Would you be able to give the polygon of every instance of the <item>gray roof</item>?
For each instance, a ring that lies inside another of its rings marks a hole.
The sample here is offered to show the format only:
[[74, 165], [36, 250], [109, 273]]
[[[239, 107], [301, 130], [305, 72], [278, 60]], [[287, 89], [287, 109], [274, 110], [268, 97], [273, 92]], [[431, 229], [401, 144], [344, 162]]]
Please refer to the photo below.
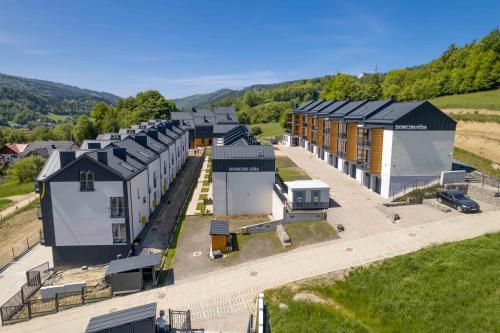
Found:
[[193, 118], [193, 116], [191, 112], [171, 112], [171, 119], [174, 120], [181, 120], [186, 119], [188, 120]]
[[417, 102], [412, 102], [394, 103], [388, 106], [376, 113], [368, 119], [371, 123], [378, 123], [391, 124], [402, 117], [415, 109], [425, 103], [425, 101], [415, 101]]
[[333, 99], [333, 101], [329, 101], [323, 100], [323, 101], [312, 108], [306, 113], [310, 114], [314, 114], [313, 115], [321, 111], [335, 102]]
[[219, 125], [214, 125], [213, 130], [213, 134], [224, 134], [236, 127], [241, 126], [238, 124], [217, 124]]
[[341, 118], [346, 115], [367, 103], [369, 101], [367, 100], [362, 100], [358, 101], [350, 101], [350, 102], [335, 110], [329, 114], [329, 117], [337, 118]]
[[157, 153], [159, 153], [164, 151], [168, 148], [164, 144], [154, 139], [150, 136], [148, 134], [146, 131], [141, 131], [141, 132], [133, 134], [130, 135], [131, 139], [141, 135], [146, 136], [147, 143], [147, 147], [151, 150]]
[[229, 224], [227, 221], [213, 220], [210, 225], [210, 230], [209, 235], [229, 235]]
[[128, 155], [140, 161], [141, 162], [146, 164], [158, 157], [158, 154], [146, 148], [139, 144], [131, 137], [128, 137], [122, 140], [114, 142], [109, 146], [114, 146], [124, 148], [126, 148]]
[[72, 141], [50, 141], [52, 140], [46, 141], [38, 140], [30, 143], [21, 154], [22, 156], [26, 156], [32, 153], [35, 153], [45, 158], [48, 158], [52, 152], [52, 151], [57, 150], [66, 150], [78, 148], [78, 146]]
[[228, 146], [214, 146], [212, 149], [212, 159], [275, 159], [274, 149], [273, 146], [255, 145], [232, 145]]
[[236, 115], [236, 111], [234, 107], [228, 106], [224, 107], [216, 107], [213, 109], [213, 113], [216, 115], [228, 115], [226, 114], [232, 115]]
[[113, 260], [110, 262], [107, 270], [105, 276], [110, 275], [137, 269], [141, 268], [154, 266], [160, 264], [161, 258], [161, 253], [151, 253], [153, 254], [148, 254], [130, 257], [121, 259]]
[[225, 124], [238, 123], [238, 120], [236, 114], [220, 114], [222, 115], [217, 115], [215, 116], [215, 120], [217, 124]]
[[302, 113], [307, 113], [307, 112], [315, 107], [320, 104], [324, 102], [324, 100], [317, 100], [312, 102], [308, 104], [307, 104], [301, 108], [297, 110], [297, 112]]
[[112, 146], [98, 151], [92, 151], [87, 154], [88, 157], [98, 161], [98, 152], [102, 154], [104, 151], [107, 155], [107, 166], [124, 177], [128, 178], [134, 175], [138, 172], [146, 168], [145, 165], [133, 159], [129, 159], [123, 160], [114, 155]]
[[392, 98], [388, 100], [382, 100], [370, 101], [364, 104], [350, 113], [345, 115], [344, 120], [363, 120], [366, 118], [371, 116], [385, 107], [395, 102]]
[[89, 322], [85, 331], [87, 333], [100, 332], [104, 330], [116, 327], [127, 324], [133, 322], [139, 321], [150, 318], [156, 318], [156, 308], [158, 304], [154, 303], [147, 304], [119, 311], [114, 312], [107, 314], [91, 318]]
[[197, 116], [194, 117], [194, 122], [195, 126], [213, 126], [213, 125], [215, 122], [215, 117]]
[[340, 101], [336, 101], [320, 111], [318, 114], [319, 116], [323, 117], [327, 116], [331, 113], [345, 105], [351, 101], [347, 100], [338, 100]]
[[123, 135], [123, 133], [104, 133], [97, 135], [97, 136], [95, 140], [101, 141], [104, 140], [118, 140], [122, 139]]

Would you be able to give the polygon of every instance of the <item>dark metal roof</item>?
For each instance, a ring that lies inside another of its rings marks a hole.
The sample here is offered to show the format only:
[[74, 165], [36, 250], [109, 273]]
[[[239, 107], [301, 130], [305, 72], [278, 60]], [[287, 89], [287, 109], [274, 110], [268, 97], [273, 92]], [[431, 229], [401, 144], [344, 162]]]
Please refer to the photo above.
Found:
[[174, 120], [185, 120], [183, 119], [192, 120], [193, 118], [193, 116], [191, 112], [171, 112], [171, 119]]
[[298, 113], [306, 113], [318, 105], [324, 102], [324, 100], [316, 100], [318, 101], [313, 101], [313, 102], [308, 104], [297, 110]]
[[210, 230], [209, 235], [229, 235], [229, 224], [227, 221], [213, 220], [210, 225]]
[[255, 145], [248, 145], [246, 146], [239, 145], [235, 146], [214, 146], [212, 149], [212, 159], [216, 160], [217, 159], [270, 159], [274, 160], [275, 158], [274, 150], [273, 146]]
[[319, 117], [326, 117], [331, 113], [345, 105], [351, 101], [348, 100], [339, 100], [341, 101], [336, 101], [320, 111], [318, 114]]
[[53, 150], [64, 150], [75, 149], [79, 147], [72, 141], [50, 141], [52, 140], [46, 141], [38, 140], [32, 142], [28, 144], [24, 151], [19, 155], [26, 156], [32, 153], [36, 153], [42, 157], [46, 158], [50, 155]]
[[337, 109], [330, 113], [328, 117], [331, 118], [337, 119], [341, 119], [346, 115], [367, 103], [369, 101], [365, 100], [360, 100], [362, 101], [349, 101], [351, 102], [345, 104], [341, 107]]
[[365, 120], [364, 125], [368, 127], [390, 127], [396, 130], [455, 130], [456, 126], [456, 121], [451, 118], [439, 109], [427, 101], [417, 101], [413, 102], [393, 103], [379, 111], [369, 118]]
[[148, 254], [130, 257], [122, 259], [112, 260], [109, 265], [105, 275], [109, 275], [134, 270], [141, 268], [154, 266], [160, 264], [161, 258], [161, 253], [151, 253], [153, 254]]
[[144, 320], [150, 318], [156, 318], [156, 313], [157, 303], [151, 303], [123, 310], [114, 312], [107, 314], [91, 318], [89, 322], [85, 331], [87, 333], [99, 332], [108, 329], [134, 322]]
[[237, 124], [238, 122], [236, 114], [218, 114], [220, 115], [215, 115], [215, 118], [216, 124], [232, 124], [236, 123]]
[[385, 100], [370, 101], [364, 104], [358, 108], [349, 113], [345, 115], [344, 120], [349, 121], [362, 121], [378, 112], [387, 106], [395, 102], [394, 98], [393, 99]]
[[223, 141], [224, 145], [231, 145], [238, 141], [244, 140], [248, 145], [260, 145], [260, 143], [256, 140], [248, 126], [244, 125], [240, 125], [232, 129], [231, 129], [223, 135]]
[[309, 115], [314, 115], [326, 108], [336, 102], [334, 101], [336, 100], [330, 101], [328, 101], [324, 100], [323, 102], [318, 104], [314, 107], [310, 109], [307, 113]]
[[216, 107], [213, 109], [213, 113], [216, 115], [236, 115], [236, 112], [234, 107], [230, 107], [230, 106], [228, 107]]
[[146, 136], [147, 146], [149, 149], [157, 153], [160, 153], [166, 150], [168, 148], [164, 144], [154, 139], [149, 135], [148, 135], [146, 131], [142, 131], [138, 133], [130, 134], [130, 138], [134, 138], [137, 136]]

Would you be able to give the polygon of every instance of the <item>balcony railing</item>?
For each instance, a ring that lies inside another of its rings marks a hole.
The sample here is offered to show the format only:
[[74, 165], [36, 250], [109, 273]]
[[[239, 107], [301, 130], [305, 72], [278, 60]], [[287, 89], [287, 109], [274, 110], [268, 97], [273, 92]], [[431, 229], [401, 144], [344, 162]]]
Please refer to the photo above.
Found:
[[339, 138], [343, 139], [347, 139], [347, 133], [339, 133], [338, 136]]
[[363, 160], [358, 160], [357, 159], [356, 164], [359, 169], [365, 170], [369, 169], [369, 163], [367, 161]]
[[369, 148], [371, 143], [369, 142], [371, 141], [365, 140], [360, 140], [362, 141], [358, 141], [357, 145], [360, 147]]

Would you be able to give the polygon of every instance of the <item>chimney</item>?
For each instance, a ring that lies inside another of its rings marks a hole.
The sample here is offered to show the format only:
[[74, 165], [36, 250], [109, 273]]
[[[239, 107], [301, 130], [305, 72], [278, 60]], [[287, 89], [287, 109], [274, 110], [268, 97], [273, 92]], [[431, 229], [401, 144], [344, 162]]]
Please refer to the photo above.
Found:
[[101, 149], [101, 143], [99, 142], [89, 142], [87, 145], [88, 149]]
[[165, 130], [165, 126], [162, 122], [162, 124], [157, 126], [157, 128], [158, 132], [159, 132], [165, 135], [166, 131]]
[[107, 151], [98, 151], [97, 154], [97, 160], [101, 163], [105, 165], [108, 165], [108, 158]]
[[192, 112], [197, 112], [196, 108], [194, 106], [192, 109]]
[[180, 120], [171, 120], [171, 123], [175, 126], [179, 126], [180, 124]]
[[76, 159], [76, 156], [75, 151], [61, 151], [59, 152], [60, 160], [60, 167], [63, 168], [70, 163]]
[[158, 131], [154, 129], [149, 129], [148, 131], [148, 135], [156, 140], [158, 140]]
[[147, 137], [144, 135], [137, 135], [135, 136], [134, 137], [135, 141], [144, 147], [147, 147]]
[[127, 160], [126, 155], [126, 148], [117, 147], [113, 147], [113, 155], [122, 160], [125, 161]]

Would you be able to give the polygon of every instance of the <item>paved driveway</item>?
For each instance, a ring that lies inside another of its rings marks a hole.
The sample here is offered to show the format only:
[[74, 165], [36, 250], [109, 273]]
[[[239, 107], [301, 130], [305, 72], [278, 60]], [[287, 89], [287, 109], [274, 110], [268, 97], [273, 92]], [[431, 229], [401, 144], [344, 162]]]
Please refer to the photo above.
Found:
[[474, 237], [487, 233], [500, 231], [500, 211], [491, 211], [482, 214], [455, 216], [448, 219], [377, 234], [352, 240], [341, 239], [301, 248], [294, 251], [239, 265], [189, 279], [178, 280], [174, 285], [70, 309], [51, 315], [33, 319], [29, 321], [1, 328], [6, 332], [81, 332], [85, 329], [90, 317], [107, 313], [121, 309], [151, 302], [158, 302], [158, 309], [191, 309], [193, 326], [199, 328], [205, 328], [209, 331], [244, 332], [247, 326], [248, 317], [255, 309], [255, 298], [258, 292], [295, 281], [408, 253], [433, 244], [461, 240]]

